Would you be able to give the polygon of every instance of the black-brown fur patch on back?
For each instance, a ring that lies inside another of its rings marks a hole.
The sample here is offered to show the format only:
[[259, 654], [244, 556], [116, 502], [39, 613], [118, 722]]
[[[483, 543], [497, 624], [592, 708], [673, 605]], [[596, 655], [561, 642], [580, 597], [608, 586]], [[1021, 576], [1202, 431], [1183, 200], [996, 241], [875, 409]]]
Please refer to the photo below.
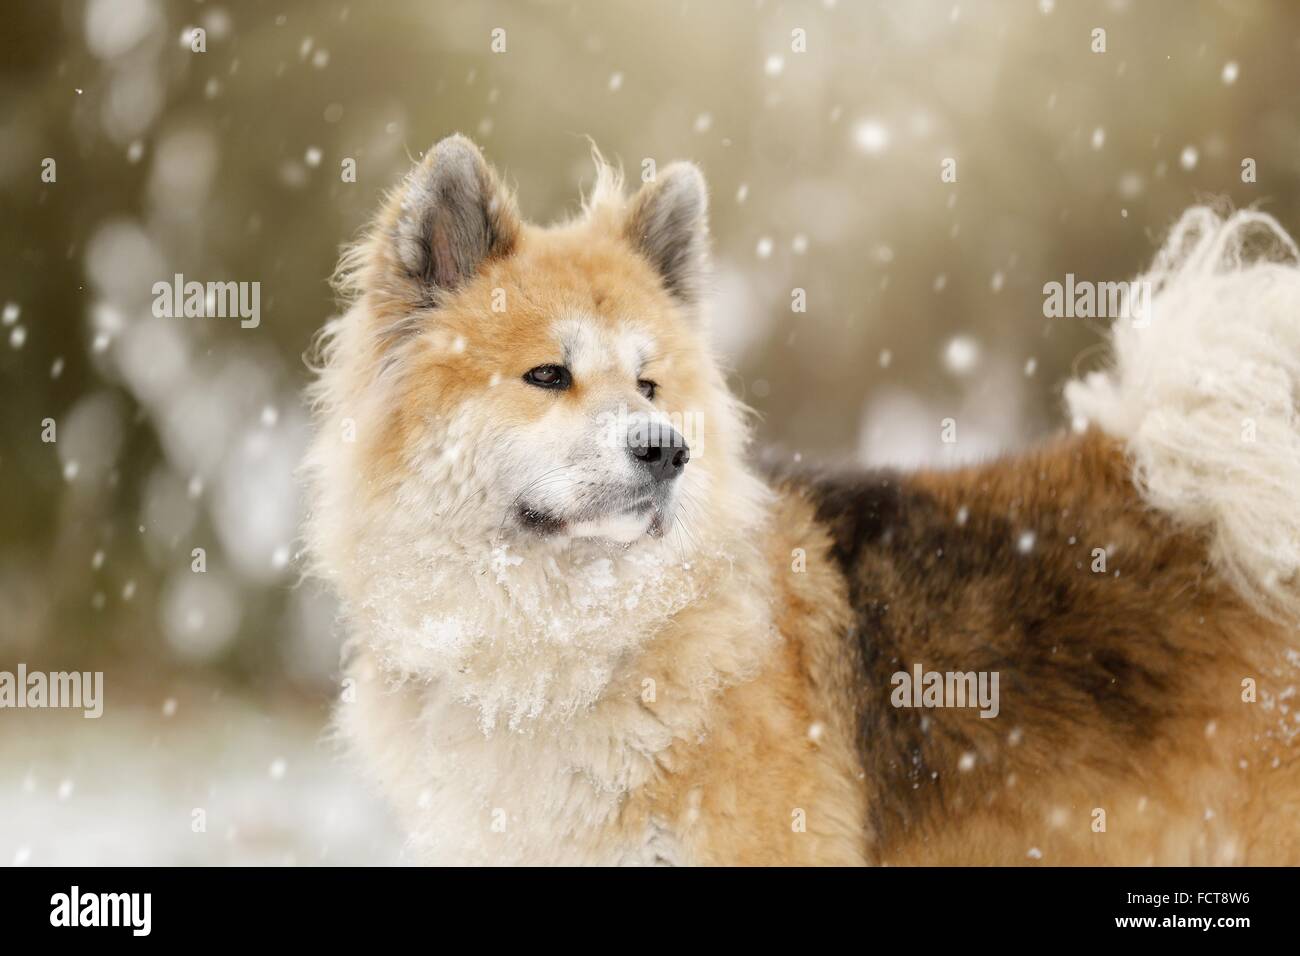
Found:
[[[864, 665], [859, 745], [867, 781], [872, 831], [888, 842], [1007, 793], [1007, 774], [1050, 775], [1068, 768], [1119, 774], [1140, 774], [1146, 747], [1171, 717], [1195, 710], [1178, 675], [1207, 662], [1213, 642], [1179, 640], [1186, 617], [1197, 613], [1197, 587], [1205, 566], [1199, 552], [1140, 504], [1120, 461], [1086, 444], [1071, 447], [1061, 462], [1062, 449], [961, 472], [902, 477], [885, 471], [787, 479], [807, 496], [833, 540], [830, 556], [843, 570], [854, 617], [852, 634]], [[892, 677], [919, 664], [925, 672], [999, 673], [999, 715], [982, 719], [977, 708], [899, 708], [891, 704]], [[1112, 549], [1105, 573], [1093, 571], [1095, 548]]]

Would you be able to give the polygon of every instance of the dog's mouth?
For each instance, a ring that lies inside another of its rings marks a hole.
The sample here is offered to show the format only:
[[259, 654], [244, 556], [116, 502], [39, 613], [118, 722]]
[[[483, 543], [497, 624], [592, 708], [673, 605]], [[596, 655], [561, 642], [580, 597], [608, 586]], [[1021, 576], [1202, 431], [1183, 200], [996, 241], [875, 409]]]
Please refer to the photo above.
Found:
[[520, 504], [516, 510], [516, 518], [523, 529], [540, 537], [554, 537], [564, 535], [576, 537], [605, 537], [628, 543], [642, 536], [661, 537], [667, 524], [665, 514], [667, 502], [647, 492], [633, 499], [581, 508], [568, 516], [533, 504]]
[[541, 536], [547, 537], [563, 533], [567, 525], [566, 521], [558, 516], [546, 511], [527, 506], [521, 505], [518, 509], [517, 517], [524, 528]]

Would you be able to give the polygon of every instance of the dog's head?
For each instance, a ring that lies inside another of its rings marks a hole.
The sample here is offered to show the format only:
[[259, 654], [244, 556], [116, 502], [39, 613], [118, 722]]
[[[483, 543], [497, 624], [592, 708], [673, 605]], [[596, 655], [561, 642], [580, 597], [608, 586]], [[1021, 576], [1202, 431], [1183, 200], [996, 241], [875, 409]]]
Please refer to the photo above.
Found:
[[699, 308], [707, 271], [707, 193], [701, 173], [691, 164], [671, 164], [627, 199], [616, 175], [599, 161], [597, 186], [574, 221], [547, 229], [522, 222], [512, 195], [471, 142], [456, 135], [436, 144], [393, 195], [368, 238], [345, 258], [344, 272], [357, 301], [336, 334], [323, 386], [336, 420], [354, 422], [361, 492], [395, 499], [412, 521], [496, 540], [600, 538], [625, 544], [661, 538], [687, 519], [685, 531], [725, 495], [745, 431], [709, 352]]

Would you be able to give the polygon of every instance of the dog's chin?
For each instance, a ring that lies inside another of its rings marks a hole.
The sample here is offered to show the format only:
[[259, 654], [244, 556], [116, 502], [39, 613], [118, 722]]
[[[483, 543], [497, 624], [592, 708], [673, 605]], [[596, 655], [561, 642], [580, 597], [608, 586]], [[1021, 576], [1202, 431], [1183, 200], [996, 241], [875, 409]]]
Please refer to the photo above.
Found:
[[648, 513], [629, 513], [609, 516], [575, 523], [568, 528], [569, 536], [575, 538], [598, 538], [621, 544], [630, 544], [638, 540], [649, 532], [655, 517], [654, 512]]

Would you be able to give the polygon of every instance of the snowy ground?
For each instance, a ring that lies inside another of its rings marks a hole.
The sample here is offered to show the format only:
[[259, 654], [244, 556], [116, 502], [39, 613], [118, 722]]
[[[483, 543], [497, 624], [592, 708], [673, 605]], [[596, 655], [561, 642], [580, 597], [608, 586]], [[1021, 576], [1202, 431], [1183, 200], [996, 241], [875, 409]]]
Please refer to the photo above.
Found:
[[398, 862], [400, 842], [381, 803], [370, 794], [324, 736], [324, 705], [298, 700], [263, 703], [194, 685], [154, 701], [146, 691], [133, 702], [109, 702], [101, 719], [85, 719], [79, 711], [5, 711], [0, 736], [0, 865], [128, 865], [209, 864], [292, 865], [385, 864]]

